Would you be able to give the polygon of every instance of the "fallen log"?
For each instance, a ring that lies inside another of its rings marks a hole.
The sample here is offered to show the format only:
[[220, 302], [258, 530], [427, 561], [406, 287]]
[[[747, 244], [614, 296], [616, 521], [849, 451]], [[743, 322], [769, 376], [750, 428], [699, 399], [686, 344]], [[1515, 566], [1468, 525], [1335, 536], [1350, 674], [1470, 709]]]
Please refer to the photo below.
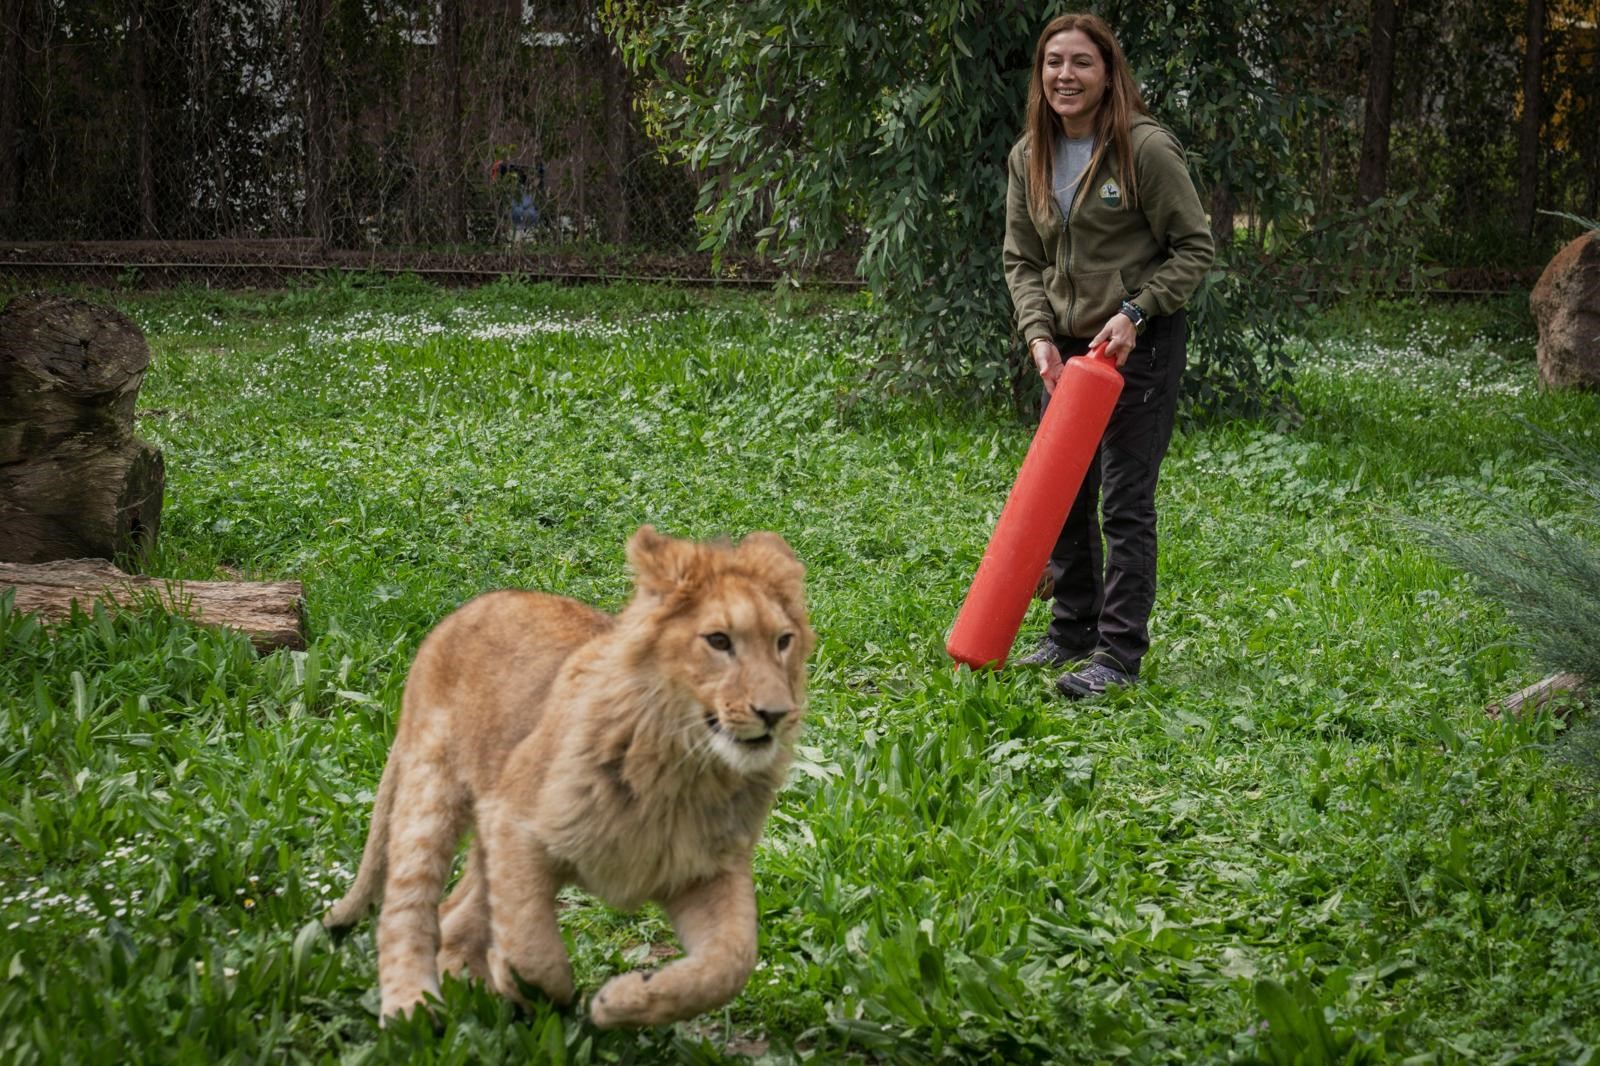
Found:
[[1563, 672], [1548, 677], [1513, 694], [1488, 705], [1486, 710], [1489, 717], [1497, 718], [1503, 715], [1515, 717], [1525, 713], [1535, 711], [1562, 693], [1577, 692], [1585, 687], [1584, 680], [1579, 675]]
[[0, 594], [9, 587], [15, 590], [15, 608], [53, 621], [68, 618], [75, 602], [81, 611], [92, 611], [96, 602], [135, 607], [155, 599], [163, 608], [198, 624], [227, 627], [243, 632], [262, 653], [278, 648], [303, 649], [303, 589], [300, 582], [176, 581], [130, 575], [101, 559], [74, 559], [32, 564], [0, 563]]

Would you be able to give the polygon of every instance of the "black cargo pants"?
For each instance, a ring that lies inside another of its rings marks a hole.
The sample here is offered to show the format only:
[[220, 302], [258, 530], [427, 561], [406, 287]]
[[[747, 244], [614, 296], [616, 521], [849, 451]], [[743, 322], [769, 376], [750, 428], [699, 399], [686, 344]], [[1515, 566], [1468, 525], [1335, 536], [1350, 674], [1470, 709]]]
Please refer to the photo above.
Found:
[[[1149, 646], [1147, 623], [1155, 600], [1157, 544], [1155, 497], [1158, 473], [1173, 431], [1180, 383], [1186, 364], [1186, 316], [1182, 311], [1152, 319], [1122, 368], [1125, 383], [1105, 433], [1051, 555], [1049, 567], [1054, 586], [1049, 637], [1063, 648], [1094, 649], [1095, 657], [1136, 677]], [[1064, 359], [1086, 352], [1087, 341], [1059, 336], [1055, 341]]]

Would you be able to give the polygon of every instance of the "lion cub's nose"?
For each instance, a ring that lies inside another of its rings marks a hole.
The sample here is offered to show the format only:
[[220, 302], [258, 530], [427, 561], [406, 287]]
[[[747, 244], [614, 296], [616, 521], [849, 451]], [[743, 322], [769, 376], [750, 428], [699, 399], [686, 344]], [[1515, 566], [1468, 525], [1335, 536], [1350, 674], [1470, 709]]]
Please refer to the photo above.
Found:
[[754, 712], [770, 730], [774, 729], [790, 712], [788, 708], [771, 708], [767, 709], [755, 708]]

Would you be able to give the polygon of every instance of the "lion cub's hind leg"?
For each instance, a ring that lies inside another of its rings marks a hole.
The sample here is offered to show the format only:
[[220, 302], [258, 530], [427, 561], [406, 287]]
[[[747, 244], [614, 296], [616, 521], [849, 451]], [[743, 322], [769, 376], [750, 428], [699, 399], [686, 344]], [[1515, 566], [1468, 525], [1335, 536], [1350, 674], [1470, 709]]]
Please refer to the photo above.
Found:
[[383, 1019], [406, 1013], [440, 992], [436, 964], [440, 940], [439, 917], [440, 898], [468, 812], [467, 798], [454, 783], [447, 762], [416, 752], [402, 763], [388, 829], [387, 874], [378, 924], [379, 972]]
[[599, 1027], [659, 1025], [688, 1018], [723, 1005], [739, 994], [757, 963], [757, 915], [751, 875], [747, 868], [729, 870], [664, 903], [686, 955], [657, 970], [639, 970], [618, 975], [603, 985], [590, 1005], [590, 1019]]
[[490, 929], [483, 846], [475, 840], [469, 849], [466, 869], [455, 889], [439, 909], [441, 936], [437, 968], [441, 975], [448, 973], [464, 979], [470, 977], [484, 981], [488, 981], [487, 956], [490, 940]]

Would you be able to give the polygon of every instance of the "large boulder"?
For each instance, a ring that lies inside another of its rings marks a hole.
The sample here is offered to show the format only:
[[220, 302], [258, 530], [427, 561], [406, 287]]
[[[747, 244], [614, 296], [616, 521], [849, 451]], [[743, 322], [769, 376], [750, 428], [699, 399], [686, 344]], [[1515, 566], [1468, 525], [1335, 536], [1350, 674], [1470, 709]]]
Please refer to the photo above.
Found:
[[1530, 303], [1538, 331], [1537, 358], [1542, 384], [1548, 388], [1577, 388], [1600, 390], [1600, 231], [1585, 234], [1565, 246], [1548, 264], [1532, 291]]

